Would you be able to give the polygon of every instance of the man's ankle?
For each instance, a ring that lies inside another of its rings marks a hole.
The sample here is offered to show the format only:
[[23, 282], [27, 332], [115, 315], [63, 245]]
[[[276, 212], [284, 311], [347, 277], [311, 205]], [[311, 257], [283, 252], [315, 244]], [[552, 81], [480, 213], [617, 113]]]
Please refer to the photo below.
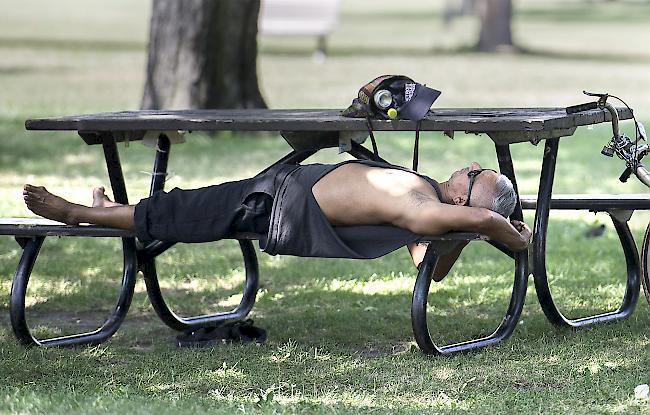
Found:
[[64, 222], [71, 225], [77, 225], [83, 221], [82, 217], [83, 215], [82, 209], [89, 209], [82, 206], [75, 206], [73, 205], [67, 213], [66, 211]]

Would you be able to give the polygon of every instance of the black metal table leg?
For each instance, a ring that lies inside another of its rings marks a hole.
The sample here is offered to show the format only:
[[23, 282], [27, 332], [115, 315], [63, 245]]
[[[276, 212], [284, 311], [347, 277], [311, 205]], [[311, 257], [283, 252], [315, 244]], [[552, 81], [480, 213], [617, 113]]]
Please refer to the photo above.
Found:
[[523, 221], [523, 213], [519, 195], [518, 187], [516, 179], [511, 155], [509, 145], [502, 145], [496, 144], [495, 147], [500, 170], [500, 173], [509, 178], [512, 183], [517, 196], [517, 200], [514, 211], [511, 216], [512, 219]]
[[635, 244], [627, 223], [620, 221], [610, 214], [618, 234], [625, 255], [627, 270], [627, 277], [626, 290], [621, 305], [617, 310], [597, 315], [575, 319], [568, 319], [559, 310], [552, 297], [549, 286], [546, 268], [546, 240], [550, 207], [557, 155], [559, 139], [550, 139], [546, 141], [538, 194], [533, 236], [533, 274], [537, 295], [541, 306], [547, 318], [556, 325], [576, 328], [599, 322], [607, 321], [627, 317], [632, 313], [637, 302], [640, 287], [638, 255]]
[[157, 140], [156, 150], [149, 193], [151, 197], [156, 191], [163, 190], [166, 181], [167, 171], [171, 145], [169, 138], [162, 133]]
[[[182, 331], [194, 329], [199, 327], [214, 326], [230, 321], [244, 319], [254, 305], [259, 283], [259, 270], [254, 248], [252, 242], [248, 240], [240, 240], [239, 244], [243, 255], [246, 277], [244, 285], [242, 298], [238, 306], [230, 311], [198, 316], [182, 317], [175, 313], [166, 303], [159, 284], [155, 263], [155, 258], [175, 244], [163, 241], [154, 241], [139, 249], [140, 266], [143, 273], [148, 296], [154, 309], [161, 320], [172, 329]], [[162, 133], [158, 139], [150, 189], [150, 195], [164, 189], [170, 148], [169, 139]], [[293, 152], [281, 159], [282, 162], [290, 163], [299, 162], [310, 156], [314, 152]]]
[[505, 316], [495, 331], [488, 336], [476, 339], [444, 346], [437, 346], [431, 338], [428, 328], [426, 313], [428, 295], [431, 281], [439, 256], [435, 244], [430, 243], [419, 271], [413, 293], [411, 313], [412, 326], [416, 342], [424, 354], [445, 355], [478, 348], [494, 344], [509, 337], [515, 329], [523, 308], [527, 286], [527, 255], [526, 251], [514, 253], [514, 280], [511, 298]]
[[[512, 183], [517, 196], [515, 208], [511, 216], [512, 219], [523, 221], [523, 213], [519, 195], [518, 187], [514, 170], [510, 149], [508, 144], [496, 144], [495, 146], [497, 158], [499, 165], [500, 173], [509, 178]], [[491, 245], [500, 250], [500, 251], [514, 259], [514, 253], [502, 243], [495, 241], [488, 241]]]
[[351, 149], [347, 152], [358, 159], [365, 160], [370, 160], [388, 163], [386, 160], [378, 156], [373, 152], [369, 150], [360, 144], [352, 140], [351, 145]]
[[293, 150], [286, 155], [264, 169], [258, 174], [262, 174], [270, 169], [274, 166], [280, 164], [298, 164], [305, 160], [318, 151], [316, 150], [301, 150], [299, 151]]
[[102, 145], [103, 149], [108, 173], [114, 198], [117, 203], [128, 204], [128, 198], [118, 151], [115, 139], [110, 135], [102, 135]]
[[132, 299], [137, 272], [137, 262], [135, 252], [135, 243], [133, 238], [122, 238], [124, 258], [123, 275], [119, 294], [116, 304], [111, 313], [102, 326], [96, 330], [84, 333], [63, 336], [47, 339], [39, 339], [33, 336], [26, 322], [25, 299], [28, 283], [33, 267], [45, 238], [41, 237], [25, 238], [21, 244], [23, 252], [12, 283], [10, 306], [10, 312], [11, 322], [14, 333], [20, 342], [25, 345], [48, 346], [69, 346], [83, 344], [98, 344], [109, 338], [118, 330], [128, 311]]

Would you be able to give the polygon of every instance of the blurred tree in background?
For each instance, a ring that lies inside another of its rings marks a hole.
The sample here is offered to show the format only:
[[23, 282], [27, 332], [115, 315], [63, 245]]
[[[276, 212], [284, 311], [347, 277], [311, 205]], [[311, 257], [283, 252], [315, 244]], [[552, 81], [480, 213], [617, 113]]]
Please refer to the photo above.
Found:
[[[257, 41], [260, 0], [154, 0], [150, 28], [145, 88], [141, 105], [142, 109], [265, 108], [266, 104], [259, 89], [257, 74]], [[512, 0], [462, 0], [461, 8], [471, 10], [479, 16], [481, 21], [479, 38], [475, 49], [485, 52], [493, 52], [514, 49], [511, 33]]]
[[477, 4], [477, 10], [481, 20], [481, 27], [477, 46], [477, 50], [485, 52], [493, 52], [513, 49], [513, 45], [511, 33], [512, 5], [512, 0], [479, 0]]
[[475, 46], [476, 50], [483, 52], [488, 52], [511, 51], [516, 49], [513, 43], [511, 34], [512, 4], [512, 0], [448, 0], [442, 14], [442, 20], [445, 25], [449, 25], [454, 18], [459, 16], [476, 15], [480, 18], [480, 29], [478, 41]]
[[257, 28], [260, 0], [154, 0], [151, 21], [145, 89], [141, 105], [142, 109], [262, 108], [267, 107], [259, 89], [257, 74]]

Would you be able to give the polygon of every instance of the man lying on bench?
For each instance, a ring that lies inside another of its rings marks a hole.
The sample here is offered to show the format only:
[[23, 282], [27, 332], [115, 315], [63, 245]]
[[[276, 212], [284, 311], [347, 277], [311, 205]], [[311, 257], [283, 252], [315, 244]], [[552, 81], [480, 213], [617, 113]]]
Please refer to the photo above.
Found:
[[[135, 231], [141, 241], [159, 240], [173, 242], [209, 242], [227, 238], [246, 237], [260, 239], [260, 249], [272, 255], [279, 254], [318, 257], [355, 258], [376, 258], [407, 244], [416, 267], [420, 263], [426, 250], [426, 244], [417, 244], [423, 235], [432, 236], [454, 231], [476, 232], [503, 243], [514, 251], [526, 249], [532, 232], [524, 222], [506, 220], [516, 205], [516, 194], [509, 179], [474, 162], [468, 167], [455, 171], [447, 181], [439, 183], [425, 176], [403, 167], [366, 160], [350, 160], [334, 165], [317, 164], [303, 165], [276, 164], [252, 178], [191, 190], [174, 189], [169, 192], [160, 191], [134, 205], [122, 205], [109, 200], [102, 187], [94, 189], [92, 207], [74, 204], [50, 193], [43, 187], [25, 185], [23, 194], [26, 205], [33, 212], [46, 218], [70, 224], [89, 223]], [[467, 242], [461, 242], [453, 251], [440, 258], [434, 278], [437, 282], [446, 275]]]

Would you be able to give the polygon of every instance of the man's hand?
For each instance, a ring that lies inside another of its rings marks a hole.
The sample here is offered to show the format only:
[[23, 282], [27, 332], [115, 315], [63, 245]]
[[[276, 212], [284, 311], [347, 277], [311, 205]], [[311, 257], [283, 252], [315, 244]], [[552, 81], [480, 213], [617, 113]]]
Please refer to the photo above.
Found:
[[513, 227], [519, 232], [522, 238], [526, 241], [526, 245], [522, 250], [530, 244], [530, 241], [532, 236], [532, 232], [531, 230], [526, 223], [516, 220], [511, 220], [510, 222]]

